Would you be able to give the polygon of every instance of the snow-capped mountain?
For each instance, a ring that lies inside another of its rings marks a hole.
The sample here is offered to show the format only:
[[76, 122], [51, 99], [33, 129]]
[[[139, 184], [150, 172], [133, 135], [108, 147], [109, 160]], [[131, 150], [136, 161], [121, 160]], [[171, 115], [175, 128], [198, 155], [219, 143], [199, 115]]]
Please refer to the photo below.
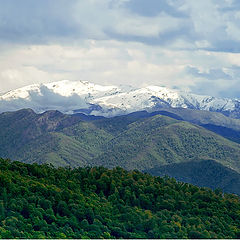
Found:
[[47, 110], [58, 110], [64, 113], [73, 113], [82, 112], [88, 114], [108, 116], [112, 116], [124, 114], [142, 110], [152, 111], [161, 108], [187, 108], [221, 112], [227, 115], [240, 118], [240, 99], [217, 98], [208, 96], [203, 96], [156, 86], [150, 86], [143, 88], [134, 88], [130, 86], [104, 86], [98, 85], [85, 81], [72, 81], [64, 80], [62, 81], [44, 84], [35, 84], [31, 85], [11, 91], [0, 96], [0, 112], [13, 111], [25, 108], [30, 108], [37, 112], [43, 112]]

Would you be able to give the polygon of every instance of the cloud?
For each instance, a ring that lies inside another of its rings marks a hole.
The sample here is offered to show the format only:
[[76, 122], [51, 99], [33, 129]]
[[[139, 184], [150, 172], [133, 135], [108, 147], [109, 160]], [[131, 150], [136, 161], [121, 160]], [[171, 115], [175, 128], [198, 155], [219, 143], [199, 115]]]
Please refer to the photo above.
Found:
[[42, 106], [48, 106], [48, 109], [54, 109], [63, 110], [63, 109], [71, 111], [72, 109], [83, 108], [87, 108], [88, 106], [85, 101], [81, 97], [76, 94], [71, 95], [66, 97], [54, 92], [46, 87], [47, 86], [42, 85], [41, 87], [40, 85], [40, 91], [37, 95], [35, 91], [30, 91], [29, 94], [30, 96], [28, 101], [29, 101], [35, 105], [33, 109], [38, 109], [41, 111]]
[[29, 97], [25, 98], [11, 99], [11, 101], [7, 100], [1, 100], [0, 102], [0, 106], [1, 112], [8, 111], [15, 111], [26, 107], [31, 108], [38, 112], [42, 112], [47, 110], [51, 110], [55, 109], [61, 111], [66, 112], [83, 108], [88, 108], [89, 106], [84, 99], [82, 99], [79, 95], [75, 94], [74, 94], [70, 96], [63, 96], [57, 93], [55, 93], [50, 89], [43, 85], [41, 85], [39, 89], [39, 91], [34, 90], [30, 90], [29, 93]]
[[217, 82], [206, 79], [203, 79], [197, 83], [195, 86], [191, 86], [191, 92], [197, 93], [199, 94], [218, 97], [233, 98], [238, 98], [239, 100], [239, 79], [237, 80], [226, 80], [222, 79], [217, 81]]
[[[87, 80], [102, 84], [130, 84], [136, 86], [148, 83], [151, 84], [172, 86], [173, 84], [176, 85], [177, 79], [173, 82], [169, 81], [169, 78], [173, 79], [179, 76], [184, 66], [172, 62], [171, 57], [167, 56], [162, 49], [149, 46], [143, 50], [143, 44], [135, 43], [129, 44], [129, 43], [114, 41], [106, 41], [98, 42], [86, 41], [80, 46], [42, 45], [23, 47], [5, 53], [4, 56], [0, 56], [0, 82], [7, 83], [0, 86], [0, 91], [3, 92], [11, 89], [14, 84], [18, 87], [33, 83], [37, 83], [55, 81], [64, 79], [75, 80]], [[172, 64], [177, 65], [172, 68]], [[160, 56], [155, 56], [156, 53]]]
[[[190, 90], [196, 93], [204, 94], [204, 89], [209, 96], [209, 90], [213, 96], [220, 96], [226, 88], [227, 83], [230, 86], [235, 81], [239, 82], [240, 71], [239, 54], [232, 53], [182, 50], [168, 49], [164, 47], [145, 45], [143, 43], [114, 41], [107, 40], [99, 41], [88, 40], [82, 42], [82, 46], [46, 45], [39, 45], [21, 46], [5, 52], [0, 58], [0, 92], [4, 92], [19, 87], [35, 83], [43, 83], [56, 81], [64, 79], [75, 80], [86, 80], [96, 83], [106, 85], [117, 85], [119, 84], [132, 85], [136, 87], [150, 85], [165, 86], [171, 88], [178, 88], [184, 90]], [[202, 84], [209, 81], [213, 82], [219, 86], [209, 89], [207, 84]], [[239, 97], [237, 91], [233, 95], [228, 87], [229, 96]], [[223, 95], [227, 96], [226, 90]]]
[[[228, 64], [230, 66], [222, 68], [201, 69], [191, 66], [187, 66], [186, 69], [187, 73], [191, 74], [195, 78], [199, 78], [195, 82], [195, 84], [190, 87], [190, 90], [198, 94], [208, 95], [220, 97], [233, 98], [239, 98], [239, 94], [240, 70], [240, 66]], [[223, 54], [226, 55], [226, 53]], [[224, 56], [221, 57], [224, 58]]]
[[24, 0], [20, 1], [16, 0], [9, 0], [7, 1], [1, 0], [0, 17], [0, 37], [1, 41], [25, 44], [38, 43], [45, 43], [58, 38], [66, 38], [66, 36], [72, 38], [82, 33], [79, 25], [74, 20], [71, 13], [77, 1], [75, 0], [50, 0], [52, 1], [44, 0], [38, 1]]
[[197, 77], [203, 78], [211, 80], [216, 80], [220, 79], [231, 80], [232, 78], [232, 76], [228, 74], [222, 69], [214, 68], [210, 69], [209, 68], [207, 72], [203, 72], [197, 68], [195, 67], [187, 66], [186, 69], [187, 73], [189, 73], [194, 76]]
[[[1, 0], [0, 19], [0, 37], [1, 41], [25, 44], [68, 44], [79, 43], [79, 41], [88, 39], [103, 40], [131, 41], [140, 42], [151, 45], [156, 45], [168, 47], [189, 49], [190, 44], [192, 49], [204, 49], [214, 51], [224, 51], [239, 52], [239, 34], [240, 30], [239, 21], [240, 16], [239, 11], [240, 6], [236, 1], [218, 0], [204, 0], [200, 1], [178, 0], [174, 1], [170, 0], [151, 0], [147, 1], [141, 0], [103, 0], [99, 1], [95, 0], [84, 1], [70, 0], [54, 0], [50, 1], [46, 0], [38, 1], [24, 0], [9, 0], [7, 1]], [[176, 44], [181, 40], [181, 45]]]
[[[42, 83], [64, 79], [75, 80], [86, 80], [101, 84], [131, 84], [135, 86], [160, 85], [194, 91], [196, 93], [208, 93], [212, 91], [211, 95], [239, 97], [239, 93], [230, 88], [235, 88], [239, 82], [240, 42], [240, 6], [239, 1], [227, 0], [204, 0], [200, 1], [184, 0], [89, 0], [85, 1], [71, 0], [43, 0], [39, 1], [25, 0], [0, 0], [0, 93], [11, 89], [34, 83]], [[211, 88], [214, 84], [218, 86]]]
[[174, 5], [171, 1], [161, 0], [151, 0], [147, 1], [143, 0], [130, 0], [124, 2], [125, 7], [134, 13], [144, 16], [149, 17], [154, 17], [160, 14], [161, 13], [165, 13], [173, 17], [182, 18], [183, 18], [187, 17], [187, 13], [178, 8], [179, 4], [175, 4], [178, 2], [176, 1]]

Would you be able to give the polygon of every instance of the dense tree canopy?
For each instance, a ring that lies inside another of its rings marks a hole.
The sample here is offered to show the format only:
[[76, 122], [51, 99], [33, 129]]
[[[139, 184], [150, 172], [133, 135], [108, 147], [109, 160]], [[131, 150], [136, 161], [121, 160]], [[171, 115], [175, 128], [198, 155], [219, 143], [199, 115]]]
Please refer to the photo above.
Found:
[[238, 195], [224, 194], [219, 190], [212, 191], [206, 188], [200, 188], [189, 184], [178, 182], [172, 178], [164, 177], [155, 177], [135, 171], [126, 171], [118, 167], [111, 170], [100, 167], [69, 169], [71, 168], [55, 168], [49, 165], [27, 164], [0, 159], [0, 238], [7, 238], [236, 238], [240, 237], [240, 203]]

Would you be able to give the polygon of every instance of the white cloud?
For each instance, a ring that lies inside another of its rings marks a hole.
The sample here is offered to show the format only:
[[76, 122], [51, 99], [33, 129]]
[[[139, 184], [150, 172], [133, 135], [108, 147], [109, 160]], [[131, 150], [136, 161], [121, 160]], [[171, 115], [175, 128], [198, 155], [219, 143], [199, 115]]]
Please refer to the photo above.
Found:
[[[197, 92], [201, 87], [201, 93], [210, 91], [208, 85], [212, 74], [217, 78], [221, 76], [220, 71], [231, 76], [232, 80], [227, 79], [215, 79], [219, 84], [211, 90], [213, 95], [221, 95], [227, 85], [235, 88], [239, 79], [238, 75], [239, 71], [240, 49], [240, 31], [239, 22], [240, 10], [235, 1], [213, 0], [191, 1], [193, 0], [157, 1], [140, 2], [147, 8], [140, 8], [136, 0], [100, 0], [93, 0], [83, 1], [67, 0], [38, 1], [36, 5], [31, 5], [29, 1], [8, 0], [3, 2], [0, 11], [0, 93], [11, 89], [33, 83], [47, 82], [65, 79], [76, 80], [82, 79], [102, 84], [131, 84], [135, 86], [152, 84], [193, 90]], [[185, 70], [189, 65], [208, 74], [209, 79], [204, 79], [203, 75], [193, 76]], [[229, 97], [233, 92], [228, 87]]]
[[[185, 68], [190, 65], [194, 66], [205, 71], [209, 68], [213, 68], [216, 63], [223, 67], [227, 65], [226, 53], [210, 53], [206, 51], [194, 51], [173, 50], [155, 46], [155, 47], [137, 43], [128, 43], [116, 41], [94, 41], [91, 40], [83, 42], [82, 46], [41, 45], [22, 47], [13, 51], [5, 52], [4, 56], [0, 57], [0, 91], [3, 92], [11, 89], [15, 86], [18, 87], [33, 83], [50, 82], [64, 79], [75, 80], [87, 80], [101, 84], [128, 84], [136, 86], [156, 85], [170, 87], [177, 87], [188, 90], [193, 86], [198, 84], [199, 78], [190, 75], [186, 73]], [[229, 68], [234, 61], [234, 53], [228, 56], [233, 59], [227, 66]]]

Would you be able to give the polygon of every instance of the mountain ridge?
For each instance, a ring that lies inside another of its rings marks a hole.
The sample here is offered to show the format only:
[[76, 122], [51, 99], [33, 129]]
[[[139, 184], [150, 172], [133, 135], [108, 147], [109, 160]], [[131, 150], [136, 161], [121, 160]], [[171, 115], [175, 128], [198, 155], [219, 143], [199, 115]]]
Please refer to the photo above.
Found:
[[[143, 171], [148, 171], [149, 169], [170, 168], [173, 163], [179, 166], [195, 166], [196, 162], [210, 160], [214, 162], [213, 166], [220, 169], [224, 173], [229, 184], [220, 186], [231, 192], [239, 193], [233, 185], [240, 180], [240, 132], [236, 130], [240, 125], [237, 120], [226, 117], [221, 126], [211, 125], [216, 118], [218, 124], [219, 113], [207, 112], [200, 122], [207, 123], [208, 118], [210, 125], [202, 126], [184, 120], [185, 109], [182, 114], [179, 108], [175, 113], [166, 111], [152, 112], [142, 111], [109, 118], [80, 114], [64, 114], [56, 110], [53, 110], [38, 114], [30, 109], [23, 109], [15, 112], [7, 112], [0, 114], [0, 157], [6, 158], [27, 163], [50, 164], [56, 167], [65, 167], [104, 166], [108, 168], [119, 166], [129, 170], [137, 169]], [[198, 110], [187, 110], [192, 112], [190, 120], [199, 115]], [[209, 171], [214, 186], [218, 186], [215, 180], [216, 176]], [[223, 125], [230, 127], [233, 120], [236, 124], [235, 129], [227, 128]], [[229, 177], [234, 169], [236, 178]]]
[[74, 81], [62, 80], [64, 81], [42, 84], [35, 84], [14, 90], [4, 94], [0, 95], [0, 112], [13, 111], [25, 108], [31, 108], [38, 113], [50, 110], [58, 110], [64, 113], [84, 113], [90, 115], [96, 115], [108, 117], [127, 114], [133, 112], [145, 110], [150, 111], [156, 111], [162, 108], [179, 108], [203, 110], [222, 113], [227, 116], [235, 118], [240, 118], [240, 99], [219, 98], [215, 97], [198, 95], [157, 86], [149, 86], [142, 88], [136, 88], [129, 86], [104, 86], [84, 81]]
[[185, 121], [174, 119], [179, 117], [174, 115], [166, 116], [157, 113], [138, 112], [127, 115], [110, 118], [91, 119], [87, 122], [83, 116], [78, 114], [72, 115], [64, 114], [58, 111], [50, 111], [38, 114], [29, 109], [26, 109], [15, 112], [9, 112], [0, 114], [0, 138], [1, 142], [0, 149], [0, 156], [2, 157], [25, 162], [37, 162], [41, 163], [48, 162], [58, 166], [69, 166], [101, 165], [108, 167], [122, 166], [128, 169], [137, 169], [142, 170], [160, 165], [200, 159], [213, 159], [240, 172], [240, 166], [238, 162], [240, 155], [239, 144], [238, 144], [200, 126]]

